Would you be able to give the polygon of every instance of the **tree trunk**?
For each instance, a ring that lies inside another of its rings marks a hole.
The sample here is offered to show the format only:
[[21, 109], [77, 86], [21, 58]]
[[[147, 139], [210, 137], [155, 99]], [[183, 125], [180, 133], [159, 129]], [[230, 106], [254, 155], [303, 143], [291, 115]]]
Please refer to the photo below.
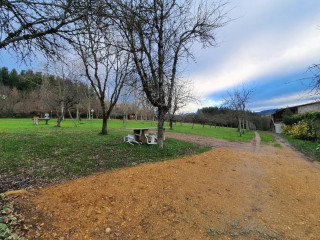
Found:
[[238, 121], [239, 122], [238, 125], [238, 130], [241, 138], [241, 118], [239, 118]]
[[74, 124], [75, 127], [77, 127], [76, 123], [75, 122], [69, 109], [68, 108], [68, 112], [71, 119]]
[[57, 122], [56, 127], [60, 127], [61, 123], [62, 119], [63, 121], [63, 116], [64, 115], [60, 114], [57, 120]]
[[246, 120], [242, 119], [242, 129], [243, 135], [245, 132], [245, 121]]
[[101, 134], [103, 135], [107, 135], [108, 134], [107, 131], [107, 125], [108, 117], [106, 113], [105, 108], [103, 108], [102, 111], [102, 119], [103, 121]]
[[61, 109], [61, 115], [63, 121], [64, 119], [64, 106], [62, 106]]
[[79, 104], [77, 104], [76, 107], [76, 118], [79, 122], [80, 119], [79, 110]]
[[161, 148], [162, 149], [164, 145], [164, 129], [163, 129], [165, 118], [165, 110], [160, 108], [158, 108], [158, 144], [159, 148]]
[[124, 113], [123, 116], [123, 126], [127, 125], [126, 124], [126, 113]]
[[173, 128], [173, 119], [171, 117], [169, 120], [169, 125], [171, 131]]

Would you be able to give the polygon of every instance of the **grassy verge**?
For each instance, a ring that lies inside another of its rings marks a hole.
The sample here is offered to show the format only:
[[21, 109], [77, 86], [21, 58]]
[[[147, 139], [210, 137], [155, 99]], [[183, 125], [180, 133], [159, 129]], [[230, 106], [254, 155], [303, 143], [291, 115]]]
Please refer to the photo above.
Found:
[[63, 128], [57, 128], [52, 125], [43, 125], [33, 126], [31, 120], [15, 120], [2, 119], [0, 122], [0, 193], [9, 189], [15, 189], [32, 185], [44, 184], [54, 179], [67, 179], [76, 176], [85, 176], [97, 172], [115, 168], [131, 166], [141, 163], [148, 162], [160, 161], [186, 155], [200, 153], [209, 149], [209, 148], [186, 142], [173, 139], [167, 138], [165, 142], [165, 147], [161, 149], [154, 145], [131, 145], [123, 142], [123, 136], [128, 134], [122, 130], [117, 128], [117, 124], [121, 125], [121, 121], [111, 121], [109, 135], [105, 136], [99, 135], [99, 126], [96, 122], [83, 124], [78, 127], [73, 127], [72, 121], [63, 121]]
[[308, 156], [309, 156], [318, 161], [320, 161], [320, 151], [315, 149], [320, 145], [320, 141], [319, 140], [317, 141], [311, 142], [313, 141], [308, 141], [297, 139], [295, 139], [287, 135], [283, 134], [282, 135], [283, 137], [298, 150], [304, 153]]
[[182, 127], [179, 123], [173, 125], [173, 130], [166, 129], [166, 131], [173, 132], [183, 133], [197, 135], [222, 139], [234, 141], [249, 141], [253, 139], [254, 131], [248, 131], [246, 130], [244, 134], [240, 137], [239, 133], [236, 128], [217, 127], [213, 126], [212, 127], [208, 126], [207, 125], [203, 127], [204, 126], [195, 123], [192, 129], [192, 124], [184, 123], [183, 123]]
[[264, 131], [260, 131], [260, 129], [258, 132], [260, 136], [262, 142], [266, 144], [273, 145], [275, 147], [281, 148], [280, 147], [282, 146], [278, 143], [277, 143], [274, 137], [268, 133]]

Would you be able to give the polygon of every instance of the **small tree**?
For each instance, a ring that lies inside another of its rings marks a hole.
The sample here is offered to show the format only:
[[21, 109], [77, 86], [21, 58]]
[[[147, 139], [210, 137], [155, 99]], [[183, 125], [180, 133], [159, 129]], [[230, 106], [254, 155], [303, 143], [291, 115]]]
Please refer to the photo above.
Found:
[[119, 98], [122, 89], [125, 84], [129, 80], [131, 72], [129, 68], [130, 66], [130, 58], [128, 53], [124, 51], [116, 43], [120, 40], [116, 38], [114, 30], [110, 24], [104, 20], [107, 20], [99, 14], [101, 9], [101, 7], [97, 1], [97, 5], [91, 6], [91, 12], [78, 24], [81, 31], [76, 35], [72, 45], [82, 62], [84, 69], [84, 74], [90, 83], [98, 98], [101, 106], [103, 120], [101, 134], [107, 134], [107, 122], [110, 115]]
[[254, 90], [246, 88], [243, 84], [241, 88], [234, 88], [232, 92], [228, 92], [228, 96], [225, 100], [225, 106], [226, 106], [232, 110], [234, 110], [234, 116], [236, 119], [238, 123], [238, 130], [241, 137], [242, 131], [244, 132], [244, 126], [243, 128], [246, 118], [246, 106], [252, 96]]
[[199, 101], [197, 97], [193, 94], [193, 87], [191, 82], [189, 81], [181, 81], [175, 85], [173, 93], [172, 103], [168, 113], [169, 115], [169, 126], [172, 131], [173, 127], [173, 123], [175, 116], [177, 112], [185, 107], [191, 102], [197, 102]]

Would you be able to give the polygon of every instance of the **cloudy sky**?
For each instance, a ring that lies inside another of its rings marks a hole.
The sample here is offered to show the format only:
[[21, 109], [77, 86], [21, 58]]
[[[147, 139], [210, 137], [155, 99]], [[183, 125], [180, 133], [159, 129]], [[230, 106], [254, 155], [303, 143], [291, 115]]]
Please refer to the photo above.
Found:
[[[196, 58], [196, 63], [191, 63], [190, 70], [190, 78], [193, 79], [196, 91], [205, 99], [201, 104], [205, 106], [217, 105], [227, 96], [227, 92], [239, 85], [244, 85], [254, 91], [249, 107], [252, 111], [259, 111], [272, 108], [277, 108], [301, 104], [312, 101], [308, 87], [308, 81], [299, 81], [311, 75], [306, 72], [308, 67], [314, 63], [320, 63], [320, 0], [314, 0], [301, 1], [297, 0], [261, 0], [257, 1], [247, 0], [232, 0], [229, 5], [232, 9], [230, 16], [234, 20], [218, 32], [219, 47], [197, 51]], [[199, 106], [193, 105], [189, 109], [197, 108]]]
[[[235, 19], [217, 33], [219, 47], [202, 50], [196, 47], [195, 62], [190, 61], [186, 69], [187, 77], [193, 80], [195, 92], [201, 96], [203, 100], [200, 105], [191, 105], [185, 110], [192, 111], [204, 106], [218, 106], [227, 95], [227, 91], [233, 89], [238, 85], [244, 85], [253, 90], [253, 96], [248, 107], [254, 111], [283, 107], [306, 103], [314, 100], [307, 87], [309, 81], [300, 81], [308, 77], [307, 68], [314, 63], [320, 63], [320, 0], [260, 0], [256, 1], [248, 0], [230, 0], [228, 7], [231, 11], [228, 17]], [[20, 69], [24, 67], [16, 64], [15, 58], [2, 54], [0, 58], [0, 65]]]

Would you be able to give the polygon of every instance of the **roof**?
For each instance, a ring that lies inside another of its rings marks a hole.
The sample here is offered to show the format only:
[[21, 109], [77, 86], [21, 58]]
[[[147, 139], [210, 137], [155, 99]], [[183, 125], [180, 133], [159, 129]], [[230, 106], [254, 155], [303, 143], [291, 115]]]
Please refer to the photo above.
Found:
[[308, 103], [294, 106], [290, 106], [283, 108], [280, 109], [273, 113], [272, 115], [277, 114], [275, 113], [280, 112], [286, 109], [295, 108], [309, 105], [318, 104], [320, 103], [320, 101], [316, 101], [314, 102]]

